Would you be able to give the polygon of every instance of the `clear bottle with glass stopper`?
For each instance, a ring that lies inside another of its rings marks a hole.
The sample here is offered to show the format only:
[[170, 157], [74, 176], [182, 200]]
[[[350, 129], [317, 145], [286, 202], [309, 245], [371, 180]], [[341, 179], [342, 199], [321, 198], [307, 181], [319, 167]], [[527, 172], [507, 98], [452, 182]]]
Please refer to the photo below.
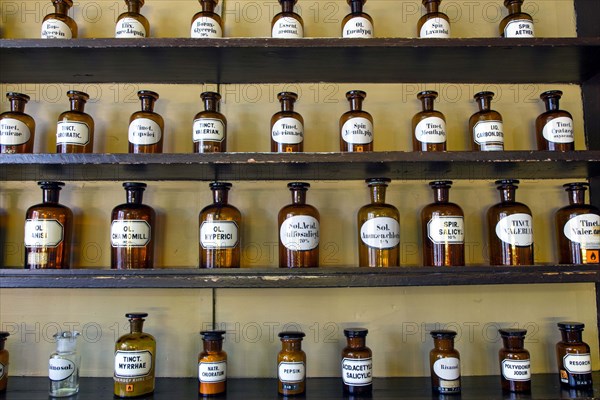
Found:
[[432, 391], [436, 394], [440, 395], [451, 394], [457, 394], [461, 392], [460, 354], [454, 347], [454, 339], [456, 335], [456, 331], [446, 330], [435, 330], [430, 333], [434, 342], [434, 347], [429, 354]]
[[79, 375], [81, 364], [81, 356], [78, 347], [77, 339], [81, 334], [76, 331], [64, 331], [54, 335], [56, 342], [56, 351], [50, 355], [48, 372], [50, 389], [48, 394], [52, 397], [66, 397], [74, 395], [79, 392]]
[[374, 140], [373, 133], [373, 119], [371, 115], [362, 109], [362, 104], [367, 94], [363, 91], [357, 90], [353, 90], [346, 93], [346, 97], [350, 104], [350, 111], [345, 112], [340, 118], [339, 124], [340, 134], [340, 152], [364, 152], [373, 151], [373, 144]]
[[10, 334], [10, 332], [0, 331], [0, 393], [6, 392], [8, 384], [8, 379], [9, 357], [9, 352], [5, 348], [6, 341]]
[[363, 7], [367, 0], [347, 0], [348, 3], [351, 9], [351, 13], [345, 16], [342, 22], [342, 38], [370, 38], [374, 37], [374, 31], [373, 20], [371, 16], [363, 11]]
[[6, 96], [10, 104], [10, 111], [0, 114], [0, 154], [33, 153], [33, 149], [35, 133], [35, 120], [29, 115], [24, 112], [25, 106], [30, 99], [29, 95], [13, 92], [7, 92]]
[[223, 37], [223, 22], [221, 16], [214, 11], [219, 1], [215, 0], [199, 0], [202, 10], [193, 16], [190, 31], [190, 38], [219, 38]]
[[131, 115], [128, 133], [129, 141], [129, 153], [162, 153], [163, 147], [164, 119], [161, 116], [153, 111], [155, 103], [159, 98], [158, 93], [147, 90], [138, 91], [138, 97], [141, 101], [141, 111], [136, 112]]
[[198, 361], [199, 396], [210, 397], [226, 393], [227, 377], [227, 354], [222, 349], [223, 341], [226, 331], [220, 330], [201, 331], [203, 346], [203, 351], [198, 355]]
[[204, 104], [205, 110], [198, 113], [195, 117], [193, 123], [193, 139], [194, 153], [202, 153], [227, 152], [227, 121], [224, 115], [219, 112], [219, 102], [221, 98], [221, 94], [214, 92], [205, 92], [201, 94], [201, 98]]
[[472, 139], [472, 151], [504, 151], [504, 142], [503, 123], [502, 116], [496, 111], [491, 109], [491, 102], [495, 93], [488, 91], [483, 91], [474, 95], [474, 99], [478, 103], [479, 111], [473, 114], [469, 120], [469, 129]]
[[556, 344], [556, 353], [561, 386], [571, 388], [584, 388], [591, 387], [593, 383], [592, 378], [592, 365], [591, 360], [590, 347], [587, 343], [583, 342], [582, 335], [585, 325], [579, 322], [566, 321], [568, 322], [559, 322], [557, 325], [561, 334], [561, 341]]
[[422, 102], [422, 111], [417, 113], [412, 119], [413, 141], [413, 151], [446, 151], [446, 123], [445, 116], [440, 112], [434, 109], [434, 100], [438, 97], [438, 93], [434, 91], [423, 91], [417, 94], [417, 98]]
[[143, 38], [150, 37], [150, 26], [146, 17], [141, 14], [141, 10], [146, 0], [125, 0], [128, 10], [118, 16], [115, 31], [115, 38]]
[[282, 11], [274, 16], [271, 23], [271, 36], [274, 38], [304, 38], [304, 26], [302, 17], [294, 11], [294, 6], [298, 0], [278, 0], [282, 7]]
[[280, 395], [287, 396], [299, 395], [305, 393], [306, 377], [306, 354], [302, 351], [301, 344], [302, 340], [305, 335], [303, 332], [288, 331], [278, 333], [282, 344], [282, 348], [277, 357], [278, 369], [278, 391]]
[[531, 371], [530, 354], [524, 347], [524, 342], [527, 330], [521, 329], [498, 329], [503, 342], [503, 346], [499, 351], [499, 357], [501, 376], [501, 384], [503, 391], [517, 393], [526, 393], [531, 391]]
[[504, 5], [508, 10], [509, 14], [501, 20], [499, 27], [499, 32], [501, 37], [510, 38], [530, 38], [535, 37], [534, 24], [531, 15], [522, 11], [523, 0], [504, 0]]
[[348, 328], [344, 330], [344, 334], [347, 339], [347, 345], [342, 351], [342, 360], [341, 364], [343, 389], [344, 395], [369, 396], [372, 392], [373, 372], [372, 353], [371, 349], [366, 346], [366, 337], [369, 331], [364, 328]]
[[448, 16], [444, 13], [439, 11], [441, 0], [422, 0], [422, 3], [425, 7], [427, 12], [419, 20], [417, 24], [417, 33], [419, 38], [450, 38], [450, 21]]
[[54, 13], [51, 13], [45, 16], [42, 22], [41, 31], [41, 39], [70, 39], [77, 38], [78, 34], [78, 28], [76, 22], [68, 14], [69, 9], [73, 6], [73, 0], [51, 0], [55, 9]]
[[298, 94], [291, 92], [280, 92], [277, 97], [281, 104], [281, 110], [273, 115], [271, 119], [271, 152], [304, 152], [304, 121], [301, 115], [294, 111], [294, 104], [298, 98]]
[[541, 93], [540, 98], [545, 102], [546, 111], [536, 118], [536, 134], [538, 150], [563, 151], [570, 151], [575, 150], [574, 137], [574, 126], [572, 117], [570, 113], [559, 109], [559, 100], [561, 99], [563, 92], [558, 90], [552, 90]]
[[67, 94], [70, 104], [70, 110], [62, 113], [58, 116], [56, 139], [56, 149], [57, 153], [93, 153], [94, 133], [95, 126], [93, 118], [88, 114], [84, 112], [85, 105], [89, 98], [88, 94], [80, 91], [70, 90]]

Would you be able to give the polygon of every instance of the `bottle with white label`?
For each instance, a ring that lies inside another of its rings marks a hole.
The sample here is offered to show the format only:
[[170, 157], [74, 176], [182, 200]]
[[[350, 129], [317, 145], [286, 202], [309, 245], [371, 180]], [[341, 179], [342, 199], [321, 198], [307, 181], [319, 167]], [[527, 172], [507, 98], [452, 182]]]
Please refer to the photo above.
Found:
[[35, 133], [35, 120], [29, 115], [24, 112], [25, 106], [30, 99], [29, 95], [13, 92], [7, 92], [6, 96], [10, 104], [10, 111], [0, 114], [0, 154], [32, 153]]
[[362, 110], [362, 104], [366, 96], [366, 92], [359, 90], [353, 90], [346, 93], [346, 97], [350, 104], [350, 111], [345, 112], [340, 118], [339, 124], [340, 134], [340, 152], [366, 152], [373, 151], [373, 117], [367, 112]]
[[422, 102], [422, 111], [417, 113], [412, 119], [413, 141], [413, 151], [446, 151], [446, 123], [444, 115], [440, 112], [434, 109], [434, 100], [438, 97], [438, 93], [434, 91], [423, 91], [417, 94], [417, 98]]
[[149, 206], [142, 204], [144, 191], [147, 185], [145, 183], [125, 182], [123, 186], [126, 192], [127, 202], [114, 208], [111, 215], [111, 269], [150, 269], [154, 267], [154, 230], [156, 215], [154, 210]]
[[374, 37], [374, 33], [373, 20], [371, 16], [363, 11], [363, 7], [367, 0], [347, 0], [348, 3], [351, 9], [351, 13], [345, 16], [342, 22], [342, 38], [370, 38]]
[[491, 109], [491, 102], [495, 93], [488, 91], [483, 91], [474, 95], [474, 99], [478, 103], [479, 111], [473, 114], [469, 120], [469, 129], [472, 140], [472, 151], [504, 151], [504, 143], [503, 122], [502, 117], [499, 112]]
[[508, 10], [508, 15], [501, 20], [499, 27], [499, 32], [501, 37], [510, 38], [531, 38], [535, 37], [533, 18], [528, 13], [522, 12], [521, 7], [522, 9], [523, 0], [504, 0], [504, 5]]
[[534, 265], [533, 221], [531, 210], [524, 204], [516, 202], [516, 193], [518, 180], [507, 179], [495, 181], [500, 195], [501, 202], [489, 208], [487, 212], [488, 232], [488, 242], [490, 265], [503, 265], [507, 266], [524, 265]]
[[574, 137], [574, 128], [573, 119], [570, 113], [559, 109], [559, 100], [561, 99], [563, 92], [559, 90], [552, 90], [541, 93], [540, 98], [545, 102], [546, 111], [537, 117], [536, 122], [536, 133], [538, 150], [563, 151], [570, 151], [575, 150]]
[[67, 94], [70, 104], [70, 110], [63, 113], [58, 117], [56, 139], [56, 149], [57, 153], [93, 153], [94, 131], [94, 120], [90, 115], [84, 112], [85, 105], [89, 98], [89, 94], [82, 92], [73, 90], [69, 90]]
[[25, 269], [70, 269], [71, 239], [73, 223], [73, 213], [69, 208], [59, 203], [59, 195], [63, 182], [42, 181], [38, 183], [43, 193], [43, 202], [30, 207], [26, 212], [25, 233], [24, 241], [25, 247]]
[[130, 333], [122, 336], [118, 339], [115, 345], [114, 366], [114, 396], [124, 398], [136, 397], [152, 393], [155, 387], [155, 368], [156, 342], [153, 336], [143, 331], [143, 324], [148, 313], [128, 313], [124, 315], [129, 319], [130, 325]]
[[8, 383], [9, 352], [5, 348], [6, 339], [10, 336], [10, 332], [0, 331], [0, 393], [6, 392]]
[[450, 21], [448, 16], [444, 13], [439, 11], [441, 0], [421, 0], [426, 9], [426, 13], [419, 20], [417, 26], [417, 34], [419, 38], [450, 38]]
[[561, 386], [569, 388], [581, 388], [592, 387], [592, 367], [590, 349], [589, 345], [582, 340], [582, 335], [585, 325], [579, 322], [560, 322], [557, 324], [561, 334], [562, 340], [556, 344], [556, 352]]
[[203, 346], [203, 351], [198, 355], [198, 361], [199, 395], [207, 397], [223, 394], [226, 392], [227, 376], [227, 354], [222, 349], [223, 341], [226, 331], [221, 330], [201, 331]]
[[199, 244], [200, 268], [240, 268], [240, 237], [242, 217], [240, 211], [235, 207], [228, 203], [228, 193], [232, 185], [226, 182], [212, 182], [209, 185], [213, 195], [213, 204], [206, 207], [200, 212], [199, 219]]
[[302, 340], [305, 335], [303, 332], [291, 331], [279, 332], [279, 336], [282, 344], [282, 348], [277, 357], [278, 371], [278, 394], [285, 396], [302, 395], [305, 391], [306, 369], [306, 354], [302, 351], [301, 344]]
[[72, 18], [67, 15], [73, 4], [73, 0], [51, 0], [56, 11], [45, 16], [42, 22], [41, 31], [41, 39], [68, 39], [77, 38], [78, 34], [78, 28], [76, 23]]
[[159, 98], [158, 93], [147, 90], [140, 90], [137, 94], [141, 102], [141, 110], [131, 114], [128, 133], [129, 141], [129, 153], [162, 153], [163, 149], [163, 142], [164, 122], [163, 117], [153, 111], [155, 103]]
[[218, 3], [218, 0], [199, 0], [202, 10], [194, 15], [191, 22], [190, 35], [191, 38], [219, 38], [223, 37], [223, 24], [221, 16], [214, 11]]
[[304, 121], [301, 115], [294, 111], [294, 104], [298, 98], [298, 94], [291, 92], [280, 92], [277, 97], [281, 104], [281, 110], [273, 115], [271, 119], [271, 152], [283, 152], [287, 153], [294, 152], [303, 152], [304, 146]]
[[503, 391], [519, 393], [531, 392], [531, 375], [530, 354], [524, 347], [524, 342], [527, 330], [521, 329], [498, 329], [502, 338], [503, 346], [499, 351], [499, 357], [501, 376], [501, 384]]
[[194, 117], [193, 126], [193, 139], [194, 153], [202, 153], [227, 152], [227, 121], [224, 115], [219, 112], [219, 102], [221, 98], [221, 94], [214, 92], [202, 92], [201, 97], [204, 104], [205, 110], [200, 112]]
[[143, 38], [150, 37], [150, 27], [148, 19], [140, 13], [141, 9], [145, 2], [144, 0], [125, 0], [128, 11], [123, 13], [118, 16], [115, 31], [115, 38]]
[[447, 394], [457, 394], [461, 392], [460, 356], [458, 351], [454, 347], [454, 339], [456, 335], [456, 331], [446, 330], [435, 330], [430, 333], [434, 342], [434, 347], [429, 354], [432, 390], [436, 394], [444, 395]]
[[79, 374], [81, 362], [81, 358], [77, 344], [77, 339], [80, 333], [76, 331], [64, 331], [54, 335], [57, 346], [56, 351], [50, 355], [48, 372], [49, 380], [49, 395], [52, 397], [66, 397], [74, 395], [79, 392]]
[[348, 328], [344, 330], [344, 334], [347, 339], [347, 345], [342, 351], [342, 359], [341, 364], [343, 389], [344, 395], [370, 395], [372, 392], [373, 370], [372, 353], [371, 349], [366, 346], [366, 337], [369, 331], [364, 328]]
[[294, 11], [294, 6], [298, 0], [278, 0], [282, 7], [282, 11], [274, 16], [271, 23], [272, 34], [270, 35], [274, 38], [284, 38], [288, 39], [293, 38], [304, 38], [304, 26], [302, 17]]

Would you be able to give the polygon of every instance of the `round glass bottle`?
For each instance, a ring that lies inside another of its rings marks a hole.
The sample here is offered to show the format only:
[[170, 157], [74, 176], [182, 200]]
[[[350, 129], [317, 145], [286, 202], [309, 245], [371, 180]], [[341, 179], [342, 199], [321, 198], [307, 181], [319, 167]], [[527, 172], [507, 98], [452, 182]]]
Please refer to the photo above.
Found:
[[7, 92], [6, 96], [10, 104], [10, 111], [0, 114], [0, 154], [33, 153], [33, 148], [35, 133], [35, 120], [30, 116], [24, 112], [25, 106], [30, 99], [29, 95], [13, 92]]
[[88, 114], [84, 112], [85, 105], [89, 98], [89, 94], [79, 91], [71, 90], [67, 92], [70, 103], [70, 110], [62, 113], [58, 116], [56, 139], [56, 153], [93, 153], [94, 130], [95, 126], [93, 118]]
[[0, 393], [6, 392], [8, 383], [9, 352], [5, 348], [6, 339], [10, 336], [10, 332], [0, 331]]
[[363, 7], [367, 0], [347, 0], [348, 3], [351, 9], [351, 13], [345, 16], [342, 22], [342, 38], [370, 38], [374, 37], [374, 33], [373, 20], [369, 14], [363, 12]]
[[78, 28], [76, 22], [66, 14], [73, 5], [73, 0], [51, 0], [55, 8], [55, 12], [45, 16], [42, 22], [41, 31], [41, 39], [68, 39], [77, 38], [78, 34]]
[[150, 36], [150, 26], [147, 18], [140, 13], [141, 9], [145, 2], [144, 0], [125, 0], [128, 10], [128, 11], [119, 15], [117, 19], [115, 31], [115, 38], [145, 38]]
[[347, 339], [347, 345], [342, 352], [342, 360], [341, 365], [342, 373], [343, 391], [345, 395], [370, 395], [372, 392], [372, 352], [366, 345], [366, 337], [369, 331], [364, 328], [349, 328], [344, 330], [344, 334]]
[[500, 21], [499, 32], [501, 37], [512, 38], [528, 38], [535, 37], [533, 19], [530, 15], [521, 11], [523, 0], [504, 0], [504, 5], [508, 10], [508, 15]]
[[281, 104], [281, 110], [273, 115], [271, 119], [271, 152], [303, 152], [304, 136], [304, 121], [301, 115], [294, 111], [294, 104], [298, 97], [296, 93], [290, 92], [280, 92], [277, 97]]
[[162, 153], [163, 145], [164, 119], [161, 116], [153, 111], [155, 102], [158, 100], [159, 96], [156, 92], [146, 90], [138, 91], [138, 97], [141, 101], [141, 110], [131, 114], [128, 134], [129, 140], [129, 153]]
[[353, 90], [346, 93], [346, 97], [350, 103], [350, 111], [345, 112], [340, 118], [339, 124], [340, 134], [340, 152], [362, 152], [373, 151], [373, 117], [367, 112], [362, 110], [362, 103], [366, 96], [365, 91]]
[[218, 0], [199, 0], [202, 10], [193, 16], [191, 25], [190, 34], [190, 38], [219, 38], [223, 37], [223, 24], [221, 16], [215, 12], [216, 5], [218, 4]]
[[223, 336], [227, 332], [220, 330], [212, 330], [210, 331], [204, 331], [200, 332], [203, 344], [203, 350], [198, 357], [198, 363], [199, 395], [208, 397], [226, 393], [227, 373], [227, 354], [222, 350]]
[[478, 103], [479, 111], [473, 114], [469, 120], [469, 128], [472, 138], [472, 151], [500, 151], [504, 150], [504, 142], [503, 123], [502, 116], [496, 111], [491, 109], [491, 102], [495, 93], [488, 91], [483, 91], [474, 95], [474, 99]]
[[272, 38], [303, 38], [304, 32], [303, 20], [300, 15], [294, 12], [294, 6], [298, 0], [278, 0], [282, 7], [282, 11], [274, 16], [271, 23]]
[[531, 377], [530, 354], [524, 347], [524, 341], [527, 331], [523, 329], [498, 329], [502, 338], [503, 346], [499, 351], [499, 358], [501, 374], [501, 384], [503, 391], [512, 392], [530, 392], [531, 388]]
[[460, 393], [461, 389], [460, 368], [460, 357], [459, 353], [454, 347], [454, 339], [456, 335], [456, 331], [446, 330], [435, 330], [430, 333], [434, 342], [434, 347], [429, 354], [432, 390], [436, 394], [455, 394]]
[[434, 91], [423, 91], [417, 94], [417, 98], [422, 102], [422, 111], [416, 114], [412, 119], [413, 141], [413, 151], [446, 151], [446, 123], [444, 115], [440, 112], [434, 109], [434, 100], [438, 97], [438, 93]]
[[60, 332], [54, 335], [57, 345], [56, 351], [50, 355], [48, 372], [50, 388], [48, 393], [52, 397], [66, 397], [74, 395], [79, 392], [79, 376], [81, 361], [81, 356], [78, 350], [77, 339], [81, 334], [76, 331], [72, 332], [71, 331]]
[[577, 322], [559, 322], [557, 325], [561, 334], [562, 340], [556, 344], [556, 351], [560, 381], [562, 386], [572, 388], [583, 388], [592, 386], [592, 368], [590, 350], [589, 345], [582, 340], [582, 334], [585, 324]]
[[193, 139], [194, 153], [203, 153], [226, 152], [227, 136], [227, 122], [225, 116], [219, 112], [219, 102], [221, 98], [221, 94], [214, 92], [205, 92], [201, 94], [201, 98], [204, 104], [205, 110], [200, 112], [195, 116], [193, 124]]
[[574, 126], [572, 117], [570, 113], [559, 109], [559, 101], [562, 96], [562, 91], [556, 90], [552, 90], [541, 93], [540, 98], [545, 102], [546, 111], [537, 117], [536, 122], [536, 133], [538, 150], [563, 151], [570, 151], [575, 150], [574, 139]]
[[286, 332], [280, 332], [279, 336], [282, 344], [282, 348], [277, 357], [278, 369], [278, 390], [279, 394], [286, 396], [303, 394], [305, 391], [306, 367], [306, 354], [302, 351], [301, 344], [303, 337], [306, 335], [302, 332], [288, 331]]
[[417, 26], [417, 33], [420, 38], [450, 38], [450, 22], [449, 18], [446, 14], [439, 11], [441, 0], [422, 0], [422, 3], [425, 7], [427, 12], [419, 20]]

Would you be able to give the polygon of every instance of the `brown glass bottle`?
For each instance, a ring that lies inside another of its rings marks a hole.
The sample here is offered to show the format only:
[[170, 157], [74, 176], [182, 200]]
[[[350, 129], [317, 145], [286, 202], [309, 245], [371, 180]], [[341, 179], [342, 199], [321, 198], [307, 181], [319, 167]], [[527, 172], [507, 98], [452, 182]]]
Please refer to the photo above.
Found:
[[69, 208], [59, 203], [59, 193], [64, 182], [57, 182], [43, 181], [38, 183], [43, 193], [43, 202], [30, 207], [26, 212], [25, 233], [25, 269], [70, 269], [71, 241], [73, 222], [73, 213]]
[[144, 0], [125, 0], [128, 10], [128, 11], [119, 15], [117, 19], [115, 31], [115, 38], [143, 38], [150, 37], [150, 26], [147, 18], [140, 13], [141, 9], [145, 2]]
[[417, 35], [421, 38], [450, 38], [450, 22], [449, 18], [446, 14], [439, 11], [439, 6], [442, 0], [422, 0], [422, 4], [426, 7], [427, 12], [419, 20], [417, 26]]
[[373, 20], [369, 14], [363, 12], [363, 6], [366, 0], [347, 0], [348, 3], [351, 9], [351, 13], [345, 16], [341, 24], [342, 30], [342, 38], [370, 38], [374, 37], [374, 33]]
[[199, 395], [208, 397], [226, 393], [227, 377], [227, 354], [222, 350], [223, 336], [227, 332], [220, 330], [214, 330], [212, 331], [203, 331], [199, 333], [202, 335], [203, 350], [198, 357], [198, 365]]
[[460, 365], [460, 357], [459, 353], [454, 347], [454, 339], [456, 335], [456, 331], [446, 330], [435, 330], [430, 333], [434, 341], [434, 347], [430, 352], [430, 366], [432, 389], [435, 394], [458, 394], [461, 390]]
[[306, 355], [301, 347], [302, 338], [306, 335], [302, 332], [288, 331], [286, 332], [280, 332], [279, 336], [282, 343], [282, 348], [277, 357], [278, 367], [278, 390], [279, 394], [286, 396], [303, 394], [305, 391], [306, 367]]
[[155, 386], [155, 370], [156, 342], [153, 336], [147, 333], [143, 332], [143, 324], [148, 313], [128, 313], [124, 315], [129, 318], [130, 326], [130, 333], [122, 336], [118, 339], [115, 345], [114, 384], [114, 396], [124, 398], [136, 397], [152, 393]]
[[112, 211], [111, 218], [111, 269], [150, 269], [154, 267], [153, 260], [154, 260], [155, 212], [152, 208], [142, 203], [144, 190], [148, 186], [144, 183], [126, 182], [122, 184], [125, 189], [127, 202], [116, 207]]
[[504, 0], [504, 4], [509, 13], [500, 23], [499, 28], [500, 37], [513, 38], [522, 38], [535, 37], [533, 19], [530, 15], [521, 11], [523, 0]]
[[213, 92], [205, 92], [201, 94], [201, 98], [204, 104], [205, 110], [200, 112], [195, 116], [193, 124], [193, 139], [194, 153], [203, 153], [226, 152], [227, 136], [227, 121], [224, 115], [220, 113], [218, 108], [221, 97], [219, 93]]
[[70, 17], [67, 14], [69, 10], [73, 5], [73, 0], [51, 0], [55, 8], [55, 12], [45, 16], [42, 22], [41, 33], [41, 39], [68, 39], [77, 38], [78, 34], [78, 28], [76, 22]]
[[223, 37], [223, 24], [221, 16], [213, 11], [218, 3], [218, 0], [199, 0], [202, 10], [194, 15], [192, 19], [190, 34], [190, 38], [219, 38]]
[[281, 110], [273, 115], [271, 119], [271, 152], [303, 152], [304, 136], [304, 121], [301, 115], [294, 111], [294, 104], [298, 97], [296, 93], [290, 92], [280, 92], [277, 97], [281, 104]]
[[232, 185], [225, 182], [212, 182], [209, 186], [213, 194], [213, 204], [206, 207], [201, 211], [199, 216], [200, 232], [199, 248], [200, 260], [200, 268], [240, 268], [240, 239], [239, 235], [241, 224], [241, 214], [239, 210], [228, 203], [228, 192]]
[[287, 205], [280, 210], [278, 215], [279, 235], [279, 268], [307, 268], [319, 266], [319, 247], [320, 225], [319, 227], [320, 216], [318, 210], [313, 206], [306, 204], [306, 193], [310, 185], [303, 182], [292, 182], [287, 185], [292, 194], [292, 204]]
[[282, 7], [282, 11], [274, 16], [271, 23], [272, 33], [272, 38], [303, 38], [304, 32], [303, 20], [300, 15], [294, 12], [293, 8], [297, 0], [278, 0]]
[[5, 348], [5, 344], [7, 337], [11, 335], [9, 332], [0, 331], [0, 393], [7, 391], [8, 378], [9, 356], [9, 352]]
[[56, 140], [56, 149], [57, 153], [93, 153], [94, 131], [95, 126], [93, 118], [84, 111], [85, 104], [89, 99], [89, 94], [79, 91], [71, 90], [67, 92], [70, 103], [70, 110], [62, 113], [58, 118]]
[[346, 93], [346, 97], [350, 103], [350, 111], [345, 112], [340, 118], [339, 124], [340, 134], [340, 152], [364, 152], [373, 151], [373, 117], [367, 112], [362, 110], [362, 103], [366, 96], [365, 91], [353, 90]]
[[347, 345], [342, 351], [342, 357], [341, 366], [342, 372], [343, 392], [347, 395], [370, 395], [372, 392], [372, 383], [373, 379], [372, 372], [372, 352], [366, 345], [366, 337], [369, 331], [364, 328], [349, 328], [344, 330], [344, 334], [347, 339]]
[[536, 122], [536, 129], [538, 150], [563, 151], [570, 151], [575, 150], [573, 124], [573, 120], [570, 113], [559, 109], [559, 101], [563, 93], [557, 90], [543, 92], [539, 97], [545, 102], [546, 111], [537, 117]]
[[561, 334], [562, 340], [556, 344], [556, 352], [561, 386], [573, 388], [583, 388], [592, 386], [592, 368], [590, 351], [590, 347], [582, 339], [582, 334], [585, 324], [577, 322], [560, 322], [557, 324]]
[[487, 211], [488, 233], [488, 241], [490, 261], [490, 265], [534, 265], [533, 223], [531, 210], [524, 204], [516, 202], [515, 198], [518, 180], [507, 180], [499, 180], [495, 182], [500, 193], [501, 202], [493, 206]]
[[417, 98], [422, 102], [422, 111], [416, 114], [412, 119], [413, 141], [413, 151], [446, 151], [446, 124], [444, 115], [441, 112], [434, 110], [434, 101], [437, 97], [438, 93], [434, 91], [423, 91], [417, 94]]
[[503, 341], [503, 347], [499, 351], [499, 356], [502, 390], [509, 392], [531, 392], [531, 377], [530, 354], [524, 347], [524, 341], [527, 331], [523, 329], [498, 329]]
[[35, 120], [30, 116], [24, 112], [25, 106], [30, 99], [29, 95], [13, 92], [7, 92], [6, 96], [10, 103], [10, 111], [0, 114], [0, 154], [33, 153], [33, 148], [35, 133]]
[[472, 151], [500, 151], [504, 150], [504, 142], [503, 123], [502, 116], [496, 111], [491, 109], [491, 102], [495, 93], [488, 91], [484, 91], [473, 95], [479, 107], [479, 111], [472, 115], [469, 120], [469, 129], [472, 139]]
[[146, 90], [138, 91], [138, 97], [141, 101], [141, 111], [134, 112], [130, 118], [129, 131], [129, 153], [162, 153], [163, 145], [164, 119], [161, 116], [153, 111], [155, 102], [158, 100], [159, 96], [156, 92]]
[[357, 214], [358, 224], [359, 267], [392, 267], [400, 265], [400, 216], [396, 207], [385, 203], [386, 188], [391, 180], [387, 178], [374, 178], [365, 180], [370, 190], [371, 203], [362, 207]]

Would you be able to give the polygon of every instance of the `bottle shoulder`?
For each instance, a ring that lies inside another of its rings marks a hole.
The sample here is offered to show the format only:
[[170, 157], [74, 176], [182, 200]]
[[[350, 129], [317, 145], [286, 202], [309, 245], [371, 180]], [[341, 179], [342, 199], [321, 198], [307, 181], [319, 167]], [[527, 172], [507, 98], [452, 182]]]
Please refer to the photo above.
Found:
[[292, 204], [285, 205], [280, 211], [278, 216], [285, 216], [290, 217], [298, 215], [309, 215], [314, 217], [318, 220], [320, 217], [318, 210], [313, 206], [309, 204]]
[[241, 218], [241, 213], [239, 209], [234, 206], [230, 204], [212, 204], [203, 208], [200, 212], [200, 218], [204, 220], [204, 217], [212, 216], [216, 220], [220, 219], [218, 214], [224, 213], [223, 217], [229, 217], [236, 216]]
[[502, 202], [496, 204], [489, 208], [488, 215], [495, 214], [502, 214], [502, 213], [507, 215], [519, 213], [524, 213], [529, 214], [531, 217], [532, 215], [530, 208], [526, 205], [522, 203], [516, 202]]
[[419, 122], [428, 118], [435, 117], [442, 119], [445, 123], [446, 119], [443, 113], [437, 110], [431, 110], [429, 111], [421, 111], [415, 114], [413, 118], [413, 122], [415, 125]]
[[216, 119], [220, 120], [226, 124], [227, 121], [225, 116], [221, 113], [215, 111], [205, 110], [199, 112], [195, 115], [194, 120], [209, 119]]
[[114, 217], [118, 212], [125, 215], [130, 214], [136, 214], [134, 215], [143, 214], [147, 214], [153, 217], [155, 216], [155, 212], [153, 208], [147, 205], [143, 204], [123, 203], [113, 208], [112, 213]]
[[422, 211], [422, 215], [428, 215], [449, 216], [457, 216], [464, 217], [464, 213], [462, 209], [459, 205], [450, 202], [444, 203], [434, 203], [429, 204], [424, 207]]

